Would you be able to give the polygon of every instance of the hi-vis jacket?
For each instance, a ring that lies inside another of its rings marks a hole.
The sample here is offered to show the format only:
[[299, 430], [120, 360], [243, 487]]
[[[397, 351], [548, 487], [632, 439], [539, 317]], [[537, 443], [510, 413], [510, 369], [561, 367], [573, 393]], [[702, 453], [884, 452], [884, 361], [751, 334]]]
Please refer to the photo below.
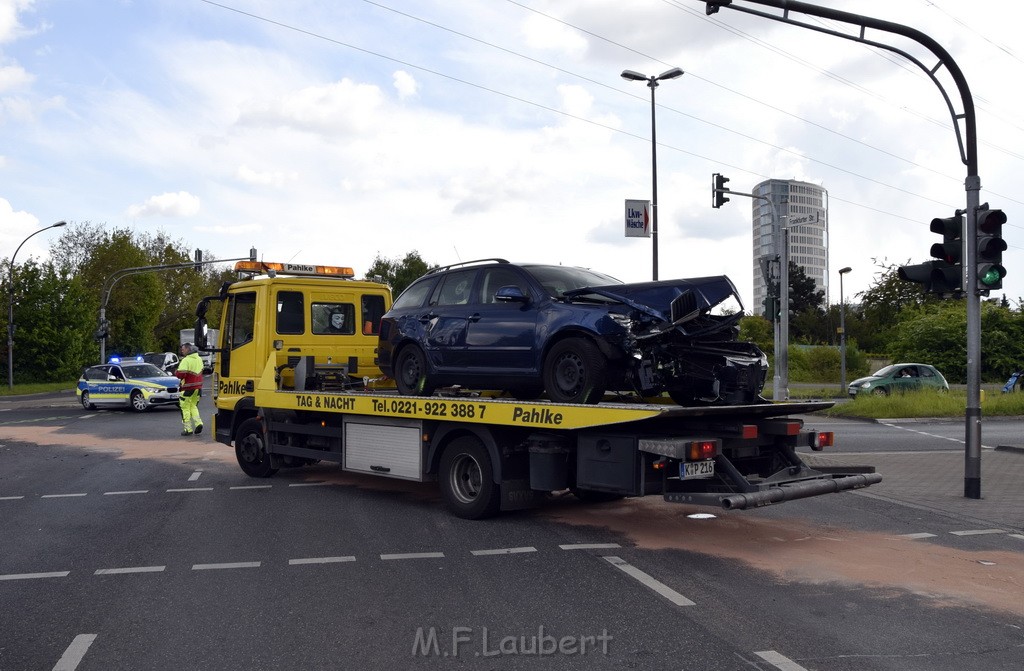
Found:
[[182, 392], [186, 393], [194, 391], [201, 391], [203, 383], [202, 371], [203, 369], [203, 363], [197, 352], [193, 352], [182, 358], [175, 372], [175, 376], [182, 380]]

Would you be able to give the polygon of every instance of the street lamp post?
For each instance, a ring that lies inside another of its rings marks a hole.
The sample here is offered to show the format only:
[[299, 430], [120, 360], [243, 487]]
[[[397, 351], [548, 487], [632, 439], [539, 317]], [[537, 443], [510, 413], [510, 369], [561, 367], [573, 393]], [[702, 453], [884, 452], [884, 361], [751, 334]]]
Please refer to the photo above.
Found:
[[656, 129], [655, 100], [655, 91], [659, 81], [673, 79], [683, 75], [684, 71], [679, 68], [674, 68], [655, 76], [647, 76], [631, 70], [625, 70], [620, 74], [623, 79], [634, 81], [645, 81], [651, 90], [652, 157], [652, 218], [653, 274], [653, 280], [658, 280], [658, 203], [657, 188]]
[[846, 341], [845, 318], [845, 302], [843, 290], [843, 276], [853, 269], [850, 267], [845, 267], [839, 270], [840, 288], [840, 297], [841, 301], [840, 310], [840, 345], [841, 367], [841, 385], [840, 394], [845, 393], [846, 387]]
[[66, 225], [66, 221], [61, 221], [38, 230], [32, 233], [21, 242], [16, 249], [10, 260], [9, 277], [9, 299], [7, 324], [8, 330], [7, 346], [8, 354], [8, 385], [10, 390], [13, 390], [13, 349], [15, 328], [13, 318], [14, 288], [14, 262], [17, 254], [25, 243], [32, 237], [42, 232], [52, 228], [61, 227]]

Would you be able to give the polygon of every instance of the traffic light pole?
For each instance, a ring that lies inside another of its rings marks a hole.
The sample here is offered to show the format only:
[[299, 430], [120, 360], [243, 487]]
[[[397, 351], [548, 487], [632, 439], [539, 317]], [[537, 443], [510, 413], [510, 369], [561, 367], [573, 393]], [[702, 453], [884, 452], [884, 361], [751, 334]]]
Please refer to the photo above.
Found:
[[981, 426], [982, 420], [980, 403], [981, 333], [980, 300], [976, 270], [978, 258], [977, 251], [977, 218], [980, 201], [980, 177], [976, 174], [969, 174], [965, 182], [967, 206], [964, 236], [964, 272], [966, 300], [967, 335], [967, 400], [965, 412], [965, 460], [964, 497], [976, 499], [981, 499]]
[[[250, 252], [250, 256], [242, 258], [222, 259], [207, 261], [202, 261], [201, 252], [197, 252], [195, 262], [127, 268], [117, 271], [110, 277], [101, 292], [101, 301], [99, 311], [99, 327], [98, 334], [108, 328], [106, 317], [106, 308], [112, 290], [117, 281], [127, 276], [144, 273], [187, 268], [194, 268], [199, 271], [199, 266], [220, 263], [249, 260], [255, 260], [256, 253], [254, 247]], [[105, 347], [107, 336], [105, 332], [103, 336], [99, 338], [100, 346], [100, 363], [106, 363]]]
[[724, 194], [737, 195], [765, 201], [770, 205], [773, 222], [773, 236], [776, 246], [776, 257], [778, 265], [774, 279], [769, 272], [768, 283], [775, 279], [779, 286], [778, 320], [771, 316], [774, 328], [774, 350], [773, 401], [789, 400], [788, 375], [789, 315], [789, 257], [788, 228], [782, 225], [777, 206], [772, 197], [734, 191], [723, 186], [730, 180], [715, 172], [712, 183], [712, 191], [715, 208], [719, 207], [729, 200]]
[[[981, 188], [978, 167], [976, 115], [971, 92], [962, 71], [947, 51], [932, 38], [918, 30], [904, 25], [793, 0], [742, 0], [746, 3], [772, 7], [782, 11], [780, 16], [737, 5], [741, 0], [704, 0], [709, 15], [725, 8], [789, 24], [896, 53], [920, 68], [938, 88], [951, 115], [962, 161], [967, 169], [965, 184], [967, 210], [964, 225], [964, 286], [967, 312], [967, 394], [965, 417], [965, 460], [964, 497], [981, 499], [981, 476], [980, 457], [981, 435], [980, 379], [981, 338], [980, 301], [977, 272], [977, 253], [978, 212]], [[868, 29], [902, 36], [923, 46], [939, 61], [931, 68], [901, 49], [866, 37]], [[803, 14], [857, 26], [860, 30], [849, 34], [830, 29], [821, 24], [801, 22], [792, 18], [793, 14]], [[960, 96], [961, 112], [955, 109], [949, 95], [936, 75], [943, 66], [952, 79]]]

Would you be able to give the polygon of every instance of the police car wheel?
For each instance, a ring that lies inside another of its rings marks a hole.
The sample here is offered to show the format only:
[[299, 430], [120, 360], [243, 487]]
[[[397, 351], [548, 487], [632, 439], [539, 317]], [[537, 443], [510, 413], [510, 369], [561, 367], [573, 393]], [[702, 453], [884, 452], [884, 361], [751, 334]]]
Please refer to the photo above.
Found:
[[91, 403], [88, 391], [83, 391], [81, 395], [80, 401], [83, 409], [87, 410], [91, 410], [95, 409], [95, 405]]
[[141, 391], [136, 389], [131, 392], [129, 399], [131, 408], [137, 412], [142, 412], [148, 410], [148, 405]]

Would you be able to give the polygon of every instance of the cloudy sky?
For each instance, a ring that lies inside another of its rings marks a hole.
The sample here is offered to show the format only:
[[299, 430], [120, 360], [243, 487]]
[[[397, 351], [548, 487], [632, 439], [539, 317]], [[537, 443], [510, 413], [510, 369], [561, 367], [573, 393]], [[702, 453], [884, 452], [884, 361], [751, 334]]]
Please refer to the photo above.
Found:
[[[939, 88], [915, 65], [886, 51], [726, 9], [708, 18], [701, 0], [287, 0], [0, 0], [0, 258], [8, 258], [24, 236], [61, 219], [167, 234], [223, 258], [246, 256], [253, 245], [264, 260], [349, 265], [362, 275], [377, 255], [395, 259], [415, 250], [434, 265], [490, 257], [593, 267], [628, 281], [651, 279], [652, 241], [624, 237], [624, 200], [651, 196], [651, 105], [648, 87], [619, 77], [624, 68], [655, 75], [677, 66], [687, 74], [657, 87], [659, 270], [660, 279], [728, 274], [749, 306], [752, 299], [751, 200], [737, 195], [721, 209], [711, 208], [710, 174], [723, 172], [742, 193], [768, 177], [821, 183], [829, 192], [832, 300], [838, 301], [838, 268], [853, 267], [843, 281], [847, 299], [870, 286], [881, 262], [924, 261], [935, 237], [927, 223], [965, 205], [965, 173], [949, 109]], [[977, 112], [981, 200], [1007, 211], [1006, 294], [1015, 303], [1024, 293], [1024, 114], [1024, 48], [1018, 40], [1024, 6], [1011, 0], [821, 0], [821, 5], [912, 26], [944, 46], [965, 74]], [[902, 38], [870, 31], [875, 40], [900, 46], [931, 69], [938, 60], [925, 49]], [[59, 231], [47, 231], [28, 242], [17, 257], [42, 256]], [[959, 113], [960, 95], [942, 68], [936, 74]], [[850, 33], [848, 25], [810, 18], [818, 26]]]

